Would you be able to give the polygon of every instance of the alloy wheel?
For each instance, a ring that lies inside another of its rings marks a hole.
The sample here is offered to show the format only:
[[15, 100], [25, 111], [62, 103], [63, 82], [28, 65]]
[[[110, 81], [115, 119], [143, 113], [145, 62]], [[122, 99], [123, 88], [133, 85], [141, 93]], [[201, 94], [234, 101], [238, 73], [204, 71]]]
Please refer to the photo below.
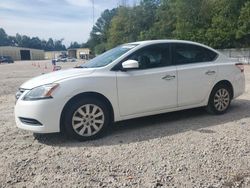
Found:
[[102, 128], [104, 124], [105, 118], [103, 110], [98, 106], [94, 104], [85, 104], [77, 109], [74, 113], [72, 119], [72, 125], [74, 130], [78, 135], [87, 137], [92, 136], [99, 132]]
[[230, 103], [230, 95], [228, 91], [229, 90], [227, 90], [223, 88], [219, 89], [215, 94], [214, 99], [214, 106], [216, 109], [217, 110], [221, 112], [222, 111], [223, 111], [228, 108], [228, 107]]

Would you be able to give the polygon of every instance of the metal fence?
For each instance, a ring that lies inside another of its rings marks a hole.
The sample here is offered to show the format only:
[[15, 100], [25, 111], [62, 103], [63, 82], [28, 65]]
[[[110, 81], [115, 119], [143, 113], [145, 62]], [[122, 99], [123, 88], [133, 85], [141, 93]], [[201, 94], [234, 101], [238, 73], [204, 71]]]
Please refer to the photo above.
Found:
[[227, 56], [231, 58], [236, 58], [241, 62], [248, 64], [250, 64], [250, 48], [245, 48], [243, 49], [226, 49], [220, 50], [222, 49], [218, 50], [218, 51]]

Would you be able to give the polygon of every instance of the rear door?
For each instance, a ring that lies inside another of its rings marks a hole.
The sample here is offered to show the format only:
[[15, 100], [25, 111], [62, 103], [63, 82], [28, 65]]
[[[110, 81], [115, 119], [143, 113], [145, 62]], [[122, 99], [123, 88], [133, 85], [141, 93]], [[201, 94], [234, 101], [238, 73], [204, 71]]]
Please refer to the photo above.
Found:
[[202, 103], [205, 100], [214, 84], [216, 78], [217, 72], [217, 67], [214, 61], [218, 55], [213, 51], [204, 47], [192, 44], [180, 43], [174, 43], [173, 46], [173, 58], [174, 62], [177, 67], [178, 83], [178, 106], [195, 105]]

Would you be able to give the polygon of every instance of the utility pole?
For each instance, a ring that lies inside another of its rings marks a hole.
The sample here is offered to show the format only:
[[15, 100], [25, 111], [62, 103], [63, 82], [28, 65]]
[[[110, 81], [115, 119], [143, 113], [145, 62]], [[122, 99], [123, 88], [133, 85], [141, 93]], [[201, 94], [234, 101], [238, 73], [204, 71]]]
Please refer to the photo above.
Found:
[[95, 24], [95, 4], [94, 0], [92, 0], [92, 9], [93, 23], [93, 27]]

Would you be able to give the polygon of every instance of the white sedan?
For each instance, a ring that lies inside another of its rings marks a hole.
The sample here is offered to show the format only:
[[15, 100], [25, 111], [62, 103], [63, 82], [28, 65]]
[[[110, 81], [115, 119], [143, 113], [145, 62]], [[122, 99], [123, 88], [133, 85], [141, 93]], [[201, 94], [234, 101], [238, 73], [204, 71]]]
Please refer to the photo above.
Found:
[[245, 85], [244, 68], [242, 64], [230, 59], [211, 48], [201, 44], [187, 41], [171, 40], [155, 40], [130, 43], [122, 45], [110, 50], [86, 63], [76, 68], [54, 72], [31, 79], [22, 85], [16, 95], [17, 100], [15, 108], [15, 120], [19, 128], [39, 133], [65, 132], [72, 137], [79, 140], [86, 140], [98, 138], [104, 134], [110, 127], [113, 122], [134, 118], [186, 109], [198, 107], [206, 107], [207, 111], [214, 114], [223, 114], [228, 110], [231, 100], [237, 97], [243, 93], [245, 89]]

